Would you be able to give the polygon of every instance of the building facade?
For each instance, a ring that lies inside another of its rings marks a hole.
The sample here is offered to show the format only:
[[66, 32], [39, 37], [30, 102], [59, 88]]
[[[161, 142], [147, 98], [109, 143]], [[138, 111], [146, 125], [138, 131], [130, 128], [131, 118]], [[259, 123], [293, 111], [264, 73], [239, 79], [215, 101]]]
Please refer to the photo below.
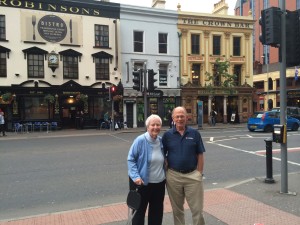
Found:
[[0, 108], [5, 111], [8, 129], [13, 129], [14, 122], [58, 122], [62, 128], [72, 128], [78, 125], [78, 116], [83, 117], [86, 126], [95, 126], [98, 120], [102, 118], [105, 112], [112, 109], [111, 103], [106, 100], [109, 94], [109, 87], [120, 84], [121, 72], [119, 59], [120, 45], [119, 35], [120, 29], [120, 4], [88, 0], [84, 1], [33, 0], [29, 1], [20, 1], [0, 1], [0, 97]]
[[[121, 20], [121, 42], [122, 78], [124, 90], [123, 107], [124, 119], [129, 127], [143, 127], [145, 122], [145, 115], [157, 114], [163, 119], [163, 126], [168, 124], [167, 116], [168, 110], [172, 110], [176, 106], [180, 105], [181, 94], [178, 77], [179, 77], [179, 38], [177, 30], [177, 23], [178, 15], [176, 11], [168, 10], [163, 9], [164, 1], [153, 1], [153, 6], [160, 6], [155, 8], [139, 7], [127, 5], [121, 5], [120, 22]], [[143, 92], [139, 91], [133, 89], [133, 72], [140, 69], [143, 70]], [[144, 88], [149, 86], [147, 78], [149, 75], [149, 70], [153, 70], [156, 74], [154, 78], [157, 80], [154, 84], [157, 88], [151, 91], [147, 90], [145, 96]]]
[[[180, 79], [182, 90], [182, 103], [187, 109], [189, 116], [189, 122], [195, 124], [197, 121], [198, 110], [197, 105], [199, 101], [203, 101], [203, 121], [208, 122], [210, 113], [213, 108], [218, 113], [217, 118], [217, 122], [245, 122], [253, 112], [252, 103], [252, 96], [253, 92], [252, 83], [253, 72], [252, 65], [253, 61], [252, 48], [253, 42], [252, 35], [254, 22], [252, 17], [240, 16], [231, 16], [227, 15], [228, 6], [224, 0], [215, 4], [213, 14], [203, 14], [180, 11], [180, 4], [178, 7], [179, 11], [178, 20], [178, 28], [180, 35], [180, 56], [181, 60], [180, 71]], [[228, 74], [236, 74], [233, 86], [227, 87], [224, 86], [226, 79], [220, 76], [216, 71], [217, 60], [221, 62], [229, 62]], [[208, 74], [212, 76], [214, 80], [210, 80]], [[232, 115], [236, 115], [233, 119]]]
[[[280, 107], [280, 90], [279, 86], [280, 70], [278, 49], [267, 45], [262, 45], [259, 40], [259, 36], [261, 33], [261, 28], [259, 24], [259, 19], [261, 16], [261, 10], [272, 7], [279, 7], [279, 1], [275, 0], [252, 0], [248, 1], [242, 0], [236, 0], [235, 15], [248, 16], [250, 11], [254, 20], [255, 20], [253, 36], [253, 47], [254, 57], [253, 70], [254, 74], [253, 78], [254, 86], [257, 90], [254, 96], [254, 110], [267, 110], [273, 107]], [[300, 107], [300, 81], [295, 78], [296, 68], [287, 68], [286, 74], [287, 82], [287, 106], [296, 106]], [[300, 0], [290, 0], [285, 2], [287, 10], [294, 11], [300, 9]]]

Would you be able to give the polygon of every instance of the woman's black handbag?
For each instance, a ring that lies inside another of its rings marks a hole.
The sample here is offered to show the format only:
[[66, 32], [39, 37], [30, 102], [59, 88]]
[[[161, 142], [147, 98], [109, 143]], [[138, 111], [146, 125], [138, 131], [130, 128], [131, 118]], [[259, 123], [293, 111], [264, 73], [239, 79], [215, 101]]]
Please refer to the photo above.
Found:
[[129, 225], [134, 217], [136, 213], [140, 206], [141, 202], [141, 196], [138, 192], [138, 189], [134, 190], [130, 190], [127, 197], [127, 201], [126, 202], [129, 209], [129, 213], [127, 225]]

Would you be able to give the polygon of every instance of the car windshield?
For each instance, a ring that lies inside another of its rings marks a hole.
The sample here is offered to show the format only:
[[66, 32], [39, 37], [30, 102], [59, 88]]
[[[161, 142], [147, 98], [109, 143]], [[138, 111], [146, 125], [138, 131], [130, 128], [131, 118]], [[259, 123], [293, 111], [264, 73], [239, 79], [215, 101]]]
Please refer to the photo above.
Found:
[[252, 116], [252, 118], [262, 118], [263, 114], [262, 112], [255, 112]]

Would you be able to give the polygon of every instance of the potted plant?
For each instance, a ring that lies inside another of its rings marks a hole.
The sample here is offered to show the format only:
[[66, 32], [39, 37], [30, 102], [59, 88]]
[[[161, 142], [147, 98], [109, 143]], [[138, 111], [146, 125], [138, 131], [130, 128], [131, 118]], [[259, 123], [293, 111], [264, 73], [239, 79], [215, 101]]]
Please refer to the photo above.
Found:
[[48, 94], [44, 97], [44, 101], [47, 102], [48, 102], [52, 104], [55, 102], [55, 97], [53, 96], [54, 95]]
[[10, 92], [6, 92], [8, 93], [5, 93], [1, 96], [3, 101], [6, 102], [10, 101], [12, 98], [12, 94]]

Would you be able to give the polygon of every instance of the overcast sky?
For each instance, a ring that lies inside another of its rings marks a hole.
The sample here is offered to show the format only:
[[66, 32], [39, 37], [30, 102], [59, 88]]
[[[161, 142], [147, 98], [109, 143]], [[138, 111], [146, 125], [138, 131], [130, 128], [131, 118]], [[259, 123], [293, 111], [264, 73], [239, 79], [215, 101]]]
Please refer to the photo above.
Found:
[[[180, 3], [181, 5], [181, 10], [184, 11], [200, 12], [205, 13], [211, 13], [214, 7], [214, 4], [220, 1], [221, 0], [166, 0], [166, 9], [178, 10], [177, 9], [177, 4]], [[131, 5], [143, 6], [147, 7], [151, 7], [152, 1], [153, 0], [110, 0], [110, 2], [112, 2]], [[229, 7], [228, 12], [229, 16], [234, 14], [234, 7], [236, 3], [237, 0], [226, 0], [226, 4], [227, 3]]]

